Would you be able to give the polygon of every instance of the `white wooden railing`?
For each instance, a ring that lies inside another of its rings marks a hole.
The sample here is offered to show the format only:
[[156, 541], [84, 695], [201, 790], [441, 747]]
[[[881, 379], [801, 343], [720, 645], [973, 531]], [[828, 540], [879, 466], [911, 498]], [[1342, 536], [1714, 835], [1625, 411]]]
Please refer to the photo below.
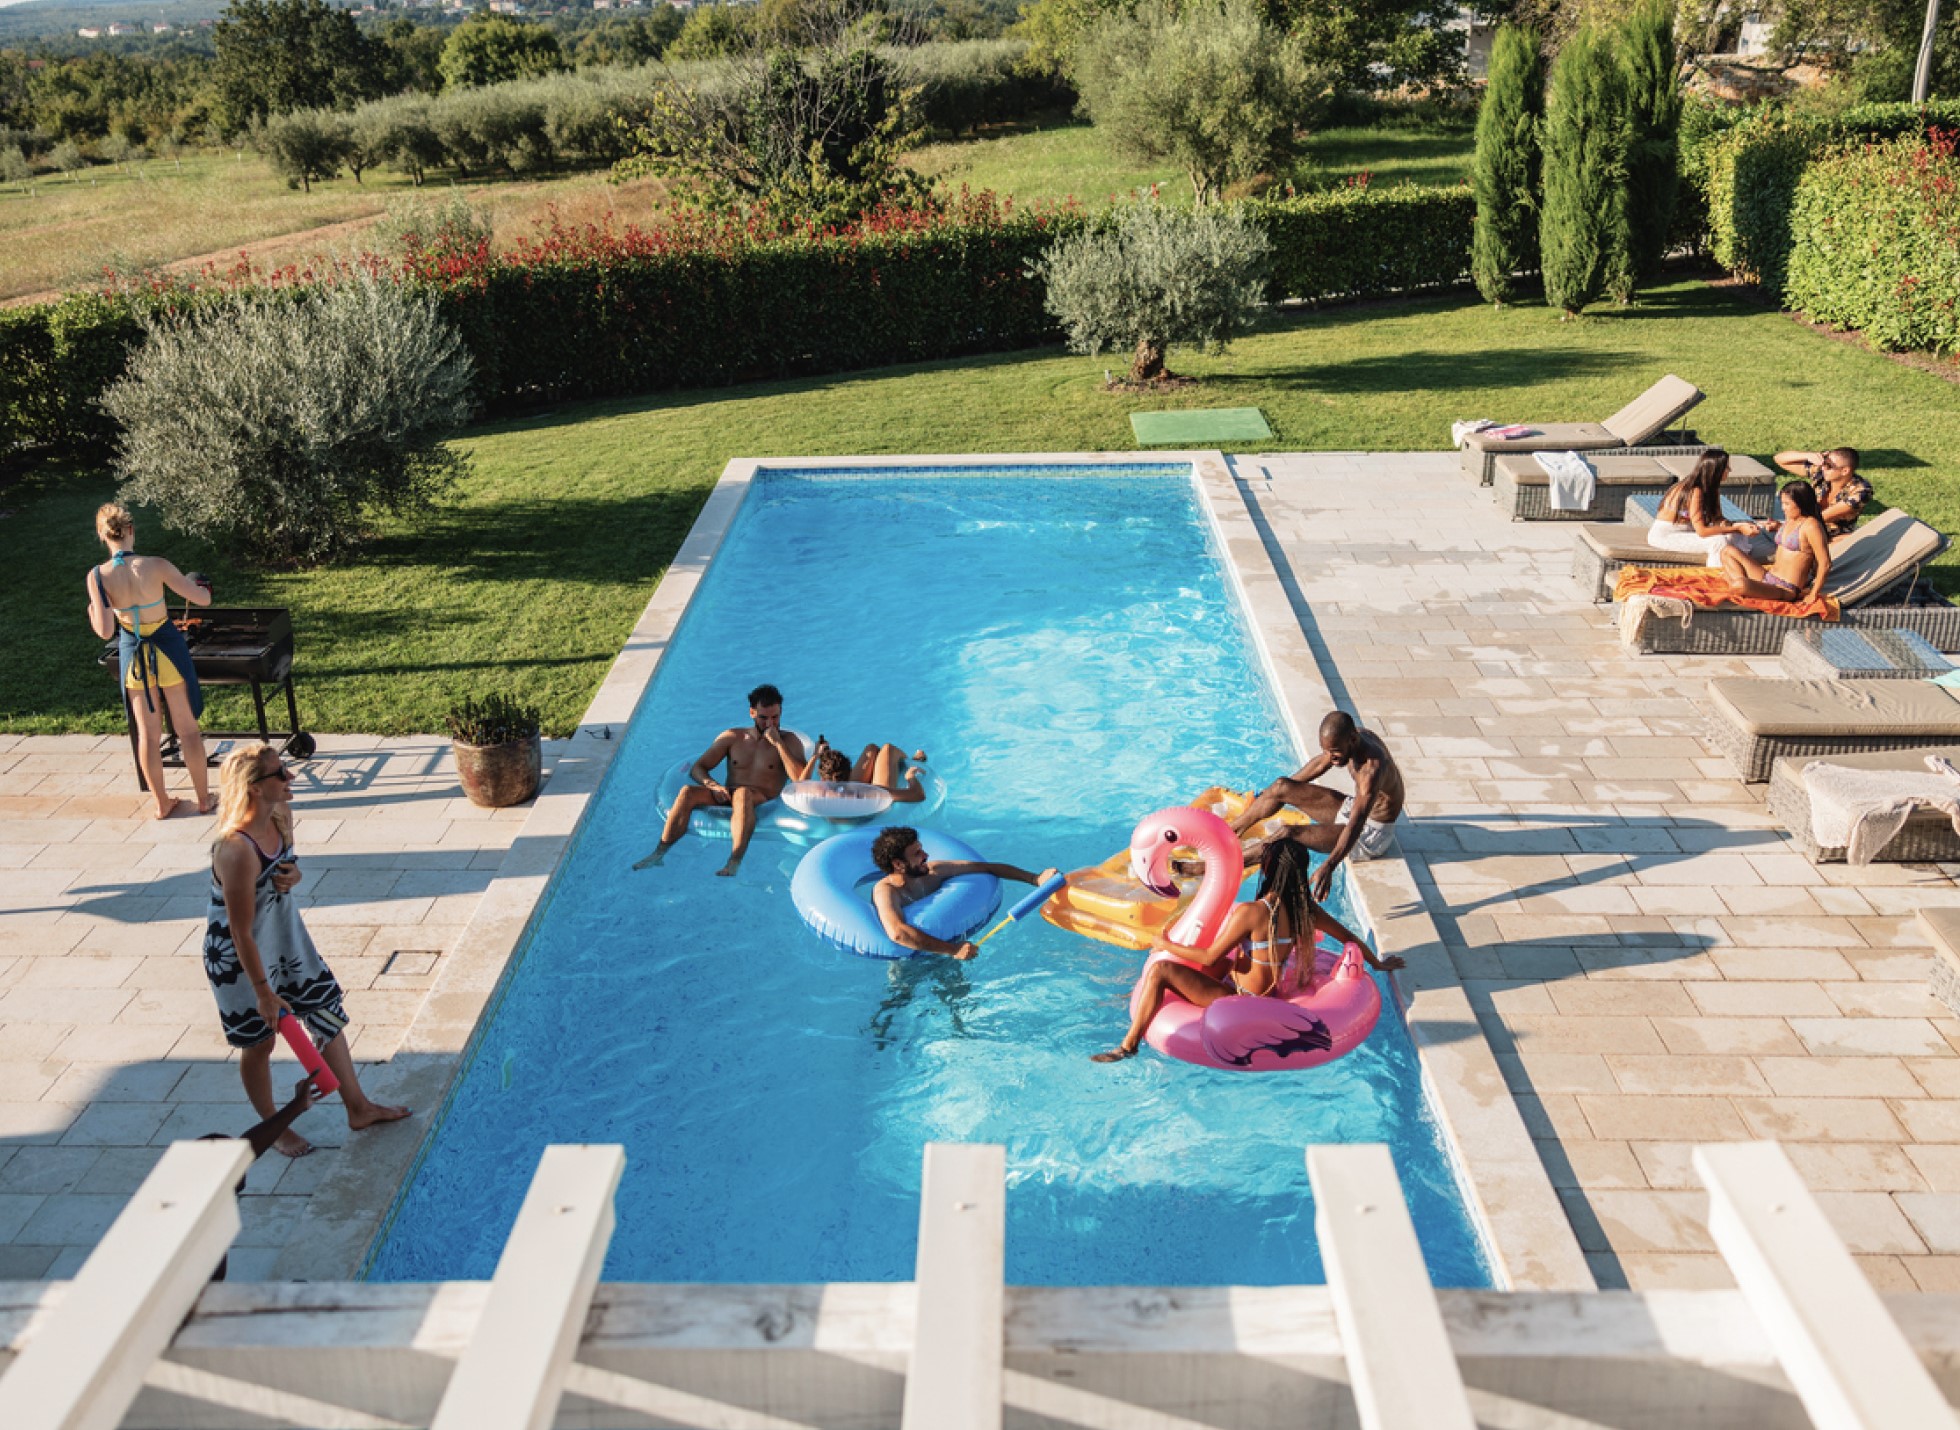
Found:
[[[1710, 1230], [1740, 1290], [1666, 1293], [1513, 1293], [1433, 1290], [1386, 1148], [1324, 1145], [1306, 1153], [1328, 1283], [1324, 1288], [1009, 1288], [1003, 1285], [1006, 1189], [1002, 1148], [938, 1144], [926, 1148], [914, 1283], [793, 1287], [599, 1285], [625, 1153], [607, 1145], [547, 1149], [490, 1283], [206, 1286], [240, 1224], [233, 1189], [249, 1158], [242, 1142], [193, 1142], [173, 1145], [71, 1283], [0, 1283], [0, 1426], [7, 1430], [292, 1426], [358, 1430], [542, 1430], [549, 1426], [697, 1426], [728, 1430], [900, 1427], [910, 1430], [1077, 1426], [1092, 1430], [1261, 1430], [1316, 1425], [1408, 1430], [1806, 1425], [1833, 1430], [1951, 1430], [1956, 1421], [1940, 1382], [1960, 1379], [1960, 1297], [1880, 1298], [1773, 1142], [1697, 1148], [1694, 1164], [1710, 1192]], [[1196, 1224], [1164, 1235], [1225, 1234]]]

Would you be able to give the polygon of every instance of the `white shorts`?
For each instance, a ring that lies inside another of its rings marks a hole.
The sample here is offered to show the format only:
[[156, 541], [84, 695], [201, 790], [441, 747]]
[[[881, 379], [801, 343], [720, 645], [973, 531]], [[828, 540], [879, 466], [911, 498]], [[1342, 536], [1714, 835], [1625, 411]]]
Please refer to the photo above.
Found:
[[[1370, 820], [1364, 822], [1361, 832], [1347, 857], [1357, 861], [1365, 861], [1380, 858], [1389, 852], [1393, 843], [1393, 824]], [[1355, 804], [1354, 796], [1348, 796], [1342, 804], [1334, 822], [1338, 825], [1345, 825], [1351, 822]]]

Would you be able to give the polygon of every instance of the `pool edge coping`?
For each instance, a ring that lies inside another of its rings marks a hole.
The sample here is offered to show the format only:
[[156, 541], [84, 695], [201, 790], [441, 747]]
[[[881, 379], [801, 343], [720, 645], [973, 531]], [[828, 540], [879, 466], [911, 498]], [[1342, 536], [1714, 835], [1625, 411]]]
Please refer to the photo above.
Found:
[[[877, 467], [1188, 464], [1224, 567], [1296, 751], [1311, 749], [1301, 711], [1336, 707], [1230, 460], [1219, 450], [1182, 451], [738, 458], [728, 461], [570, 739], [555, 743], [545, 785], [391, 1060], [388, 1093], [424, 1110], [416, 1138], [371, 1142], [371, 1153], [341, 1160], [315, 1192], [272, 1268], [272, 1279], [358, 1279], [366, 1274], [504, 990], [514, 961], [608, 771], [623, 734], [761, 470]], [[1596, 1286], [1571, 1225], [1400, 852], [1348, 869], [1355, 902], [1381, 954], [1400, 953], [1410, 966], [1395, 983], [1429, 1097], [1500, 1290], [1592, 1290]]]
[[[1409, 966], [1392, 977], [1422, 1072], [1426, 1091], [1488, 1256], [1498, 1290], [1597, 1290], [1591, 1269], [1399, 844], [1384, 858], [1346, 864], [1351, 899], [1381, 955], [1400, 954]], [[1339, 709], [1252, 511], [1252, 499], [1231, 458], [1210, 452], [1188, 454], [1253, 641], [1300, 753], [1317, 748], [1317, 723], [1302, 723], [1305, 712]]]

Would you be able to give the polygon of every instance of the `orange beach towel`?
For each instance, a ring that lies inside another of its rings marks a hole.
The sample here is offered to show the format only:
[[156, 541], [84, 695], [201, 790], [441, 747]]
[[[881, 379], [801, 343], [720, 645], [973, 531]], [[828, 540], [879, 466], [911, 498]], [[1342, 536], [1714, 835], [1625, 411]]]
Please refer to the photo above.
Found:
[[1795, 602], [1770, 601], [1738, 596], [1730, 590], [1724, 574], [1711, 568], [1650, 568], [1627, 566], [1619, 572], [1613, 600], [1622, 601], [1641, 594], [1683, 600], [1702, 608], [1736, 607], [1797, 618], [1815, 617], [1832, 624], [1841, 619], [1838, 599], [1824, 595], [1814, 600]]

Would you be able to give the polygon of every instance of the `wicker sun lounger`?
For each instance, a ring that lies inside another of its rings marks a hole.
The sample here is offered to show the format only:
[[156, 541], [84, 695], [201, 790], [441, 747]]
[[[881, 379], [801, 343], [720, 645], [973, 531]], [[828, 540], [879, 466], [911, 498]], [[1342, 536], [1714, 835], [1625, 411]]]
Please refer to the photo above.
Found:
[[[1700, 554], [1651, 546], [1645, 537], [1658, 513], [1659, 497], [1651, 494], [1636, 494], [1626, 498], [1622, 523], [1588, 523], [1577, 529], [1572, 570], [1576, 583], [1594, 604], [1611, 601], [1619, 570], [1624, 566], [1693, 568], [1707, 564]], [[1738, 523], [1749, 519], [1752, 515], [1724, 495], [1721, 509], [1725, 520]]]
[[1730, 760], [1745, 783], [1768, 781], [1776, 760], [1889, 751], [1960, 742], [1960, 694], [1929, 682], [1887, 680], [1791, 681], [1747, 677], [1720, 677], [1709, 680], [1705, 718], [1707, 736]]
[[[1658, 497], [1693, 470], [1699, 454], [1640, 455], [1612, 452], [1585, 454], [1595, 470], [1595, 489], [1591, 505], [1583, 510], [1561, 511], [1552, 510], [1550, 478], [1534, 455], [1506, 453], [1495, 458], [1493, 492], [1500, 509], [1508, 511], [1514, 520], [1561, 520], [1604, 521], [1620, 517], [1634, 498]], [[1752, 517], [1770, 516], [1779, 474], [1752, 457], [1732, 456], [1729, 475], [1723, 485], [1724, 498]]]
[[[1813, 863], [1845, 862], [1846, 848], [1818, 846], [1813, 835], [1810, 798], [1802, 773], [1813, 758], [1785, 758], [1774, 761], [1768, 799], [1769, 809]], [[1877, 859], [1886, 862], [1960, 862], [1960, 839], [1949, 817], [1935, 810], [1914, 810], [1898, 834], [1877, 853]], [[1936, 745], [1873, 753], [1828, 755], [1828, 762], [1866, 770], [1924, 772], [1926, 755], [1939, 755], [1960, 763], [1960, 745]]]
[[1542, 451], [1614, 451], [1625, 455], [1699, 450], [1692, 432], [1684, 430], [1671, 435], [1666, 430], [1703, 399], [1700, 389], [1670, 373], [1634, 401], [1601, 423], [1533, 423], [1533, 434], [1507, 440], [1475, 434], [1466, 437], [1461, 456], [1464, 471], [1480, 485], [1492, 485], [1495, 458], [1503, 454]]
[[[1943, 651], [1960, 650], [1960, 610], [1917, 581], [1922, 567], [1946, 547], [1946, 537], [1900, 510], [1889, 510], [1831, 545], [1832, 567], [1824, 589], [1841, 603], [1841, 623], [1847, 627], [1913, 630]], [[1797, 618], [1743, 608], [1691, 609], [1685, 619], [1650, 606], [1630, 628], [1622, 621], [1621, 630], [1628, 649], [1641, 653], [1755, 655], [1775, 655], [1785, 634], [1797, 626]]]

